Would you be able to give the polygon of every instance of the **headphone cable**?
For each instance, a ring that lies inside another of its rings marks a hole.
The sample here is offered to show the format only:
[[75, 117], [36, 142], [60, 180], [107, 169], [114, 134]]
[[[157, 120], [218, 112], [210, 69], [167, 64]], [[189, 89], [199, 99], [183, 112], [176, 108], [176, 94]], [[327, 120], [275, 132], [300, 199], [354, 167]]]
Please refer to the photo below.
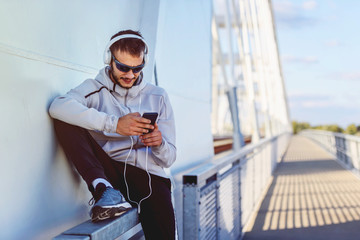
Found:
[[137, 205], [138, 207], [138, 214], [140, 214], [141, 208], [140, 206], [142, 201], [143, 201], [150, 197], [152, 193], [151, 180], [151, 176], [148, 170], [148, 146], [146, 146], [146, 154], [145, 158], [146, 164], [146, 170], [148, 177], [149, 181], [148, 182], [150, 191], [148, 195], [140, 200], [139, 203], [130, 199], [129, 189], [128, 184], [126, 178], [126, 174], [127, 162], [133, 148], [133, 144], [134, 144], [132, 136], [130, 136], [131, 142], [131, 147], [125, 160], [124, 173], [124, 179], [126, 187], [127, 193], [127, 194], [129, 201]]

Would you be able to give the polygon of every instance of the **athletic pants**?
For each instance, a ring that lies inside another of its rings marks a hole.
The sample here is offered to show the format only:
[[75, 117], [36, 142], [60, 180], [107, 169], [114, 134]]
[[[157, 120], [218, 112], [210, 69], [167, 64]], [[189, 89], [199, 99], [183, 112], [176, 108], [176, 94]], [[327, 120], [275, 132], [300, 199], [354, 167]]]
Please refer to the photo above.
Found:
[[[126, 199], [135, 208], [136, 204], [130, 202], [127, 192], [124, 180], [124, 163], [113, 160], [107, 154], [97, 143], [86, 129], [79, 127], [54, 119], [54, 125], [56, 134], [61, 146], [62, 146], [67, 158], [74, 164], [77, 170], [87, 184], [92, 194], [94, 190], [91, 182], [97, 178], [103, 178], [110, 182], [114, 188], [120, 190]], [[175, 239], [175, 220], [173, 206], [171, 200], [171, 183], [169, 179], [151, 174], [152, 195], [147, 199], [142, 201], [140, 208], [141, 209], [139, 217], [145, 236], [147, 240]], [[137, 202], [148, 195], [150, 191], [149, 186], [149, 178], [146, 171], [128, 164], [126, 165], [126, 180], [128, 184], [130, 199]]]

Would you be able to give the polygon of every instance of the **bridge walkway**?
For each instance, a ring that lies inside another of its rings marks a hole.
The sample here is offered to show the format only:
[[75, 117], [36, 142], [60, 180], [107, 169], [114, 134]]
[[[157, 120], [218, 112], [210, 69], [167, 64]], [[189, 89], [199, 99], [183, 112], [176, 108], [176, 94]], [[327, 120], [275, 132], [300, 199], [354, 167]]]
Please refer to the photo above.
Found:
[[301, 136], [294, 136], [291, 141], [283, 160], [275, 170], [273, 180], [258, 210], [257, 215], [249, 224], [243, 240], [283, 240], [300, 240], [304, 239], [319, 240], [346, 239], [353, 240], [360, 239], [360, 179], [337, 163], [335, 158], [309, 139]]

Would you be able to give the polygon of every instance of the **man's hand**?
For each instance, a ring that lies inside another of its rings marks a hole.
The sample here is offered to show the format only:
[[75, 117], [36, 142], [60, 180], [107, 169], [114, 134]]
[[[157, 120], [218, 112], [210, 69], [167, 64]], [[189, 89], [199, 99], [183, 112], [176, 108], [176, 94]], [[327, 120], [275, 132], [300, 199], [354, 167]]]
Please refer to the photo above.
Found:
[[140, 113], [136, 112], [138, 113], [131, 113], [119, 118], [117, 125], [117, 130], [115, 131], [119, 134], [126, 136], [131, 136], [138, 135], [138, 136], [149, 132], [148, 128], [149, 129], [155, 129], [153, 128], [155, 127], [150, 124], [152, 122], [148, 119], [144, 118], [141, 117]]
[[162, 135], [158, 128], [158, 126], [155, 122], [155, 127], [153, 131], [153, 132], [145, 134], [139, 137], [142, 143], [146, 146], [160, 146], [162, 142]]

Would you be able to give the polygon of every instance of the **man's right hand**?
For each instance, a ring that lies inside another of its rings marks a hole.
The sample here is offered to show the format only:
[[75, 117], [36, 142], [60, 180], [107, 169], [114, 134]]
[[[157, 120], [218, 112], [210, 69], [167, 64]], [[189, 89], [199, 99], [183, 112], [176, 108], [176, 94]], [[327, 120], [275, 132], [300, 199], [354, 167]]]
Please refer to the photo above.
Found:
[[154, 126], [150, 124], [152, 122], [148, 119], [144, 118], [141, 117], [140, 113], [136, 112], [138, 113], [130, 113], [124, 116], [119, 118], [117, 125], [117, 130], [115, 131], [119, 134], [126, 136], [141, 135], [145, 133], [148, 133], [148, 129], [154, 129]]

